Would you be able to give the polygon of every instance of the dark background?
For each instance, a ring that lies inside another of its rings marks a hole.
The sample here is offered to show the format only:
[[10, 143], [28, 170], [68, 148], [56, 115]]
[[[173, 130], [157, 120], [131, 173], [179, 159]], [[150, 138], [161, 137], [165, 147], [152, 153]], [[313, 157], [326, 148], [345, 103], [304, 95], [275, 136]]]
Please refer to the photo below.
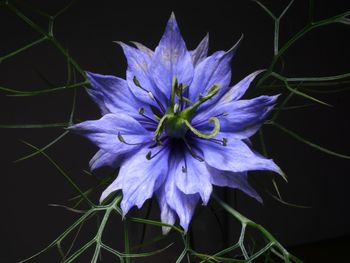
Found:
[[[243, 0], [237, 1], [189, 1], [185, 4], [170, 2], [160, 4], [112, 1], [78, 1], [55, 21], [54, 34], [84, 70], [124, 77], [126, 64], [121, 48], [112, 42], [117, 40], [126, 41], [134, 40], [153, 48], [157, 45], [172, 10], [175, 13], [183, 35], [189, 49], [193, 49], [206, 33], [210, 32], [210, 52], [221, 49], [228, 50], [244, 32], [244, 39], [233, 63], [233, 83], [251, 72], [269, 66], [273, 53], [273, 22], [255, 2]], [[281, 204], [260, 190], [264, 199], [264, 206], [238, 192], [236, 201], [238, 210], [265, 227], [306, 262], [347, 262], [345, 256], [350, 246], [348, 235], [350, 234], [349, 190], [350, 180], [348, 169], [350, 161], [321, 153], [295, 140], [273, 127], [265, 127], [265, 133], [269, 154], [289, 176], [288, 184], [277, 178], [285, 201], [312, 207], [307, 209], [295, 208]], [[41, 155], [13, 165], [13, 161], [32, 151], [19, 141], [19, 138], [42, 147], [64, 131], [60, 128], [52, 129], [2, 129], [0, 138], [1, 152], [1, 231], [0, 262], [15, 262], [33, 254], [57, 237], [77, 216], [60, 208], [47, 206], [52, 203], [65, 204], [75, 193], [67, 183]], [[290, 48], [284, 57], [285, 65], [283, 74], [290, 77], [335, 75], [349, 72], [350, 44], [350, 27], [337, 24], [318, 29], [308, 34]], [[315, 105], [306, 109], [282, 112], [279, 122], [314, 142], [341, 153], [350, 154], [349, 124], [350, 94], [346, 91], [340, 93], [322, 94], [311, 94], [332, 104], [332, 108]], [[0, 64], [0, 86], [29, 90], [39, 89], [47, 86], [40, 76], [44, 76], [57, 86], [63, 85], [66, 77], [66, 62], [63, 56], [48, 43], [44, 43]], [[59, 93], [28, 98], [10, 97], [0, 94], [0, 124], [19, 124], [65, 122], [68, 118], [72, 99], [72, 90]], [[94, 178], [83, 173], [81, 169], [88, 169], [88, 162], [97, 149], [92, 144], [78, 136], [69, 135], [47, 152], [85, 189], [94, 184]], [[228, 221], [223, 239], [210, 210], [201, 206], [193, 223], [194, 245], [201, 250], [214, 251], [222, 245], [221, 241], [230, 242], [237, 239], [236, 225]], [[5, 8], [0, 7], [0, 57], [38, 38], [38, 34]], [[281, 22], [281, 45], [307, 23], [308, 1], [297, 0]], [[316, 21], [350, 10], [350, 3], [346, 1], [315, 1], [315, 13]], [[82, 89], [78, 91], [76, 121], [99, 118], [99, 111]], [[38, 1], [28, 1], [51, 14], [66, 5], [67, 1]], [[142, 262], [171, 262], [180, 247], [174, 245], [164, 257], [137, 261]], [[275, 14], [279, 14], [288, 1], [263, 1]], [[46, 21], [19, 4], [20, 9], [40, 25], [45, 26]], [[58, 262], [57, 253], [51, 252], [33, 262]], [[121, 230], [114, 226], [107, 234], [108, 238], [122, 239]], [[131, 226], [136, 244], [139, 236], [139, 226]], [[147, 238], [160, 233], [159, 228], [149, 228]], [[234, 192], [226, 191], [226, 199], [234, 202]], [[290, 105], [303, 104], [304, 100], [294, 99]], [[152, 214], [153, 219], [159, 218], [156, 206]], [[258, 140], [254, 140], [257, 150], [260, 146]], [[268, 93], [286, 92], [282, 89]], [[100, 189], [93, 200], [98, 200]], [[222, 223], [227, 219], [221, 214]]]

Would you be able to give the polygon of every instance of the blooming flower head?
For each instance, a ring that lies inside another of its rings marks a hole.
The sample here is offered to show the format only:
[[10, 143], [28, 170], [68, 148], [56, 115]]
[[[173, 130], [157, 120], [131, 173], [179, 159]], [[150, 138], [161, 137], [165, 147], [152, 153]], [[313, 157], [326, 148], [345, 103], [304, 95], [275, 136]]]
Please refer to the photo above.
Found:
[[[102, 194], [101, 201], [116, 190], [122, 190], [123, 196], [121, 207], [125, 215], [135, 204], [139, 209], [146, 200], [156, 195], [160, 208], [162, 223], [174, 224], [178, 216], [181, 227], [187, 230], [196, 206], [199, 201], [207, 205], [214, 185], [235, 188], [260, 201], [259, 195], [248, 183], [246, 172], [256, 170], [269, 170], [282, 174], [281, 170], [271, 159], [267, 159], [254, 151], [248, 139], [255, 134], [276, 102], [277, 96], [262, 96], [247, 100], [240, 99], [260, 70], [250, 74], [234, 86], [230, 87], [231, 75], [230, 63], [235, 53], [238, 43], [228, 51], [217, 51], [208, 57], [208, 35], [201, 41], [195, 50], [188, 51], [172, 13], [160, 42], [154, 51], [138, 43], [134, 43], [135, 47], [120, 43], [128, 62], [126, 80], [116, 77], [86, 72], [92, 86], [86, 90], [101, 109], [102, 116], [99, 120], [87, 121], [75, 125], [69, 128], [85, 136], [98, 146], [99, 150], [90, 162], [91, 170], [104, 166], [120, 167], [118, 176], [114, 181]], [[170, 229], [164, 228], [164, 233]]]

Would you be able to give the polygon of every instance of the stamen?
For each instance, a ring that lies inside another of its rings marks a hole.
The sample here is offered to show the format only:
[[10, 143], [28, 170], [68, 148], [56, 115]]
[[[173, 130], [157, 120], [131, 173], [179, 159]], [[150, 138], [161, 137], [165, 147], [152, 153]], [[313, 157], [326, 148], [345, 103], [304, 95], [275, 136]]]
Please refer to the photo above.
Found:
[[139, 114], [152, 122], [156, 124], [157, 124], [159, 123], [148, 116], [144, 114], [144, 108], [140, 108], [139, 110]]
[[148, 94], [152, 100], [156, 102], [162, 111], [164, 113], [165, 113], [165, 109], [161, 102], [152, 94], [153, 93], [149, 91]]
[[148, 93], [148, 91], [141, 86], [137, 78], [136, 77], [135, 75], [133, 78], [133, 81], [135, 85], [136, 86], [140, 88], [144, 91]]
[[154, 101], [156, 101], [156, 100], [152, 92], [148, 91], [148, 94], [150, 98]]
[[122, 133], [118, 132], [118, 137], [119, 141], [125, 144], [130, 145], [141, 145], [144, 143], [127, 143], [124, 138], [121, 134]]
[[191, 155], [196, 159], [201, 162], [205, 161], [204, 160], [203, 158], [199, 156], [194, 152], [192, 148], [188, 143], [185, 137], [183, 137], [183, 140], [186, 146], [190, 152]]
[[207, 140], [209, 141], [220, 145], [227, 146], [228, 141], [227, 138], [223, 138], [222, 140], [216, 139], [210, 138], [212, 139], [207, 139], [199, 138], [203, 140]]
[[156, 107], [152, 105], [149, 105], [151, 110], [154, 115], [153, 116], [159, 121], [163, 115], [163, 113]]
[[163, 105], [160, 102], [153, 94], [151, 91], [147, 90], [146, 89], [142, 87], [140, 83], [136, 77], [135, 75], [133, 78], [133, 80], [134, 84], [138, 87], [142, 89], [142, 90], [146, 92], [151, 99], [156, 102], [163, 112], [164, 113], [165, 113], [165, 109]]
[[157, 144], [155, 143], [153, 144], [150, 146], [149, 145], [149, 149], [152, 149], [160, 145]]
[[220, 124], [219, 120], [215, 117], [210, 117], [208, 121], [209, 123], [213, 122], [214, 123], [214, 127], [212, 131], [209, 133], [203, 133], [199, 131], [192, 126], [188, 120], [185, 120], [184, 122], [187, 127], [197, 136], [200, 138], [206, 139], [210, 139], [216, 136], [220, 130]]
[[157, 125], [153, 122], [151, 122], [147, 120], [139, 120], [139, 122], [143, 125], [148, 125], [153, 128], [152, 130], [154, 130], [154, 125], [155, 126]]
[[149, 160], [150, 160], [154, 158], [166, 148], [164, 147], [163, 146], [160, 150], [153, 155], [152, 156], [152, 152], [150, 150], [146, 155], [146, 159]]

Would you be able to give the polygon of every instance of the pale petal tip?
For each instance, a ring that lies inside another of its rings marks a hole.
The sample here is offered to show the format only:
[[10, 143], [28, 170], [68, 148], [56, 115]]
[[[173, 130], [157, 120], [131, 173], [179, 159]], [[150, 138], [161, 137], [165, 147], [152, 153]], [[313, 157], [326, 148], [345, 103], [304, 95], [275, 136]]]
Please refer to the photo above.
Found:
[[171, 228], [171, 227], [166, 226], [162, 226], [162, 234], [165, 235], [166, 235], [170, 232]]
[[126, 47], [128, 47], [126, 46], [128, 45], [123, 42], [119, 40], [115, 40], [117, 41], [111, 41], [114, 43], [118, 45], [123, 48]]
[[238, 40], [234, 45], [235, 46], [233, 46], [226, 52], [227, 54], [231, 53], [235, 53], [236, 49], [237, 50], [241, 43], [244, 37], [244, 34], [241, 34], [240, 38]]
[[263, 204], [263, 200], [259, 194], [258, 194], [254, 197], [259, 203]]
[[167, 23], [167, 27], [171, 26], [173, 28], [179, 27], [178, 26], [175, 14], [172, 10], [172, 12], [169, 19]]
[[273, 170], [272, 171], [276, 172], [278, 174], [287, 182], [288, 182], [287, 177], [287, 176], [282, 170], [273, 160], [274, 159], [270, 159], [274, 165], [275, 166]]
[[100, 205], [104, 200], [105, 200], [107, 196], [106, 196], [105, 192], [103, 192], [99, 200]]
[[284, 180], [288, 183], [287, 175], [279, 168], [278, 174], [280, 174]]

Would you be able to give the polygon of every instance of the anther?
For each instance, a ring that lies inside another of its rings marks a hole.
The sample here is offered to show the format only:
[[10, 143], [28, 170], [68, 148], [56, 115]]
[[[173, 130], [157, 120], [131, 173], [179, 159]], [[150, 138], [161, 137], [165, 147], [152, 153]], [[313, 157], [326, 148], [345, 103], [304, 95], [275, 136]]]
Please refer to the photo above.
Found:
[[123, 143], [129, 145], [140, 145], [143, 143], [130, 143], [126, 142], [124, 138], [121, 134], [122, 133], [118, 132], [118, 140]]
[[227, 138], [223, 138], [222, 140], [212, 138], [208, 139], [201, 138], [199, 139], [207, 140], [214, 143], [225, 146], [227, 146], [228, 142], [228, 139]]
[[156, 100], [152, 92], [148, 91], [148, 94], [150, 98], [154, 101], [156, 101]]
[[150, 150], [146, 155], [146, 159], [148, 160], [152, 160], [151, 159], [152, 152]]
[[165, 147], [162, 147], [160, 150], [153, 155], [152, 156], [152, 152], [150, 150], [146, 155], [146, 159], [149, 160], [153, 159], [154, 158], [160, 153], [164, 150]]
[[174, 113], [176, 114], [178, 111], [179, 107], [180, 107], [178, 103], [175, 103], [173, 110]]
[[140, 83], [136, 77], [135, 75], [133, 78], [133, 81], [135, 85], [136, 86], [142, 89], [143, 91], [148, 92], [147, 90], [142, 87]]

